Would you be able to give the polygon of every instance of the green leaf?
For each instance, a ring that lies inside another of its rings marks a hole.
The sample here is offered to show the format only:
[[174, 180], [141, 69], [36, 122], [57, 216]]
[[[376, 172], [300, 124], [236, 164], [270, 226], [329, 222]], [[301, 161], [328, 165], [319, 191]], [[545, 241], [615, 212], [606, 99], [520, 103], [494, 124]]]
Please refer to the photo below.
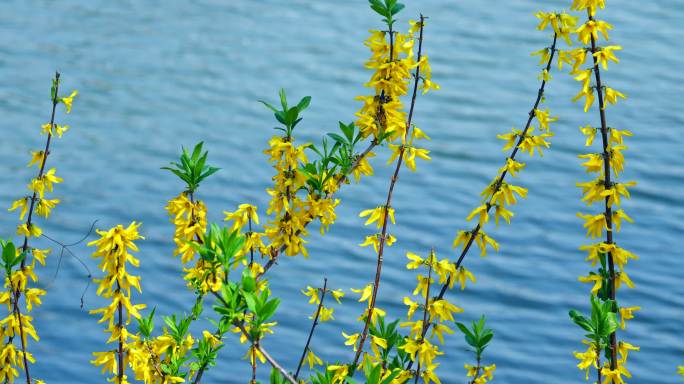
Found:
[[306, 109], [309, 105], [311, 101], [311, 96], [305, 96], [305, 97], [301, 99], [297, 106], [297, 110], [300, 112], [301, 112]]
[[12, 266], [16, 256], [16, 249], [13, 243], [11, 241], [7, 243], [6, 243], [4, 247], [3, 248], [2, 255], [2, 259], [5, 265], [10, 266]]
[[279, 299], [275, 298], [275, 299], [268, 301], [261, 309], [261, 311], [259, 315], [262, 320], [265, 321], [269, 319], [275, 312], [280, 303]]
[[401, 11], [405, 7], [404, 4], [398, 3], [391, 7], [391, 11], [390, 12], [392, 16], [395, 15]]
[[387, 17], [387, 10], [383, 7], [372, 4], [371, 7], [374, 11], [376, 11], [379, 15]]
[[257, 100], [264, 105], [269, 109], [275, 113], [276, 112], [278, 112], [278, 110], [270, 104], [265, 101], [261, 100]]
[[333, 133], [326, 134], [338, 143], [340, 143], [344, 144], [348, 141], [341, 136], [337, 134]]
[[287, 104], [286, 93], [284, 89], [282, 87], [279, 91], [279, 95], [283, 111], [285, 111], [288, 109]]
[[243, 272], [242, 281], [242, 287], [245, 292], [254, 292], [256, 288], [256, 282], [254, 278], [246, 270], [244, 274]]

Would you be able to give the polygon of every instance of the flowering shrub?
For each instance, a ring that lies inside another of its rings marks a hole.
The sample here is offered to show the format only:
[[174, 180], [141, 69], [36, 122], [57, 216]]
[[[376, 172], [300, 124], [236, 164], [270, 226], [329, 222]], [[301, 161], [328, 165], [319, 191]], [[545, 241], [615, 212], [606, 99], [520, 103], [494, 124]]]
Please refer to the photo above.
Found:
[[[582, 86], [575, 100], [583, 99], [586, 113], [596, 105], [600, 124], [580, 127], [589, 148], [600, 134], [601, 151], [580, 155], [587, 172], [598, 175], [594, 180], [578, 183], [587, 204], [601, 203], [601, 213], [580, 213], [589, 237], [601, 241], [581, 247], [594, 270], [578, 280], [592, 284], [590, 316], [571, 309], [571, 320], [586, 331], [586, 352], [573, 352], [579, 360], [578, 368], [601, 383], [622, 383], [631, 376], [626, 366], [628, 353], [640, 349], [617, 337], [640, 307], [618, 305], [617, 292], [622, 284], [634, 287], [624, 268], [635, 255], [617, 245], [616, 236], [623, 221], [633, 221], [619, 206], [635, 183], [616, 181], [624, 166], [624, 139], [633, 133], [607, 125], [606, 109], [627, 96], [603, 83], [600, 71], [618, 62], [619, 45], [600, 45], [613, 26], [596, 18], [597, 10], [605, 8], [605, 0], [574, 0], [570, 9], [588, 13], [585, 23], [567, 12], [537, 12], [538, 30], [551, 32], [549, 45], [532, 54], [540, 57], [539, 89], [521, 127], [499, 135], [506, 157], [499, 171], [481, 192], [481, 202], [466, 218], [473, 228], [457, 231], [453, 243], [456, 254], [440, 258], [433, 249], [427, 252], [408, 251], [406, 269], [417, 272], [415, 287], [401, 299], [407, 310], [404, 318], [390, 319], [375, 300], [381, 287], [385, 249], [398, 241], [391, 229], [397, 225], [392, 199], [404, 165], [415, 173], [431, 154], [422, 144], [431, 137], [414, 123], [416, 99], [441, 87], [432, 79], [429, 59], [422, 44], [429, 34], [427, 17], [421, 15], [403, 28], [397, 18], [404, 6], [396, 0], [369, 0], [371, 9], [382, 17], [383, 28], [371, 31], [365, 43], [371, 54], [365, 66], [371, 72], [366, 94], [355, 98], [361, 103], [354, 122], [339, 122], [339, 132], [326, 133], [319, 144], [297, 142], [297, 129], [312, 101], [307, 95], [295, 103], [280, 89], [278, 103], [260, 101], [279, 123], [264, 152], [273, 168], [272, 185], [266, 191], [270, 197], [269, 206], [261, 210], [247, 201], [225, 214], [224, 224], [207, 222], [208, 208], [201, 198], [201, 184], [221, 169], [211, 166], [202, 142], [182, 152], [178, 161], [163, 168], [180, 179], [179, 192], [165, 207], [174, 228], [175, 255], [184, 269], [182, 278], [195, 297], [188, 314], [163, 315], [161, 329], [154, 305], [134, 304], [133, 292], [141, 293], [141, 277], [130, 273], [141, 261], [136, 255], [140, 222], [97, 231], [99, 238], [91, 242], [102, 276], [95, 279], [98, 295], [109, 301], [105, 307], [92, 311], [106, 327], [108, 350], [94, 353], [92, 362], [115, 383], [200, 383], [206, 371], [215, 367], [228, 333], [237, 333], [251, 371], [250, 383], [256, 383], [260, 365], [270, 365], [270, 383], [353, 383], [392, 384], [409, 382], [440, 383], [440, 370], [454, 368], [444, 357], [443, 346], [459, 330], [475, 357], [464, 364], [466, 380], [472, 384], [493, 382], [496, 365], [484, 354], [494, 337], [484, 315], [469, 326], [457, 320], [463, 310], [447, 292], [458, 293], [477, 280], [463, 263], [474, 244], [482, 258], [501, 245], [484, 231], [487, 225], [512, 224], [512, 206], [528, 196], [528, 189], [512, 183], [527, 166], [520, 157], [540, 155], [551, 146], [552, 124], [558, 120], [544, 104], [553, 70], [566, 68]], [[387, 197], [359, 213], [370, 230], [358, 244], [376, 257], [374, 278], [361, 288], [351, 290], [362, 304], [357, 328], [341, 331], [350, 356], [345, 361], [327, 361], [315, 352], [324, 341], [313, 338], [319, 324], [334, 320], [335, 306], [349, 292], [329, 286], [325, 277], [321, 287], [303, 286], [302, 292], [314, 308], [298, 366], [287, 369], [263, 345], [277, 325], [273, 318], [281, 303], [269, 285], [268, 274], [285, 257], [308, 256], [309, 231], [314, 225], [324, 235], [335, 222], [339, 188], [375, 174], [371, 161], [382, 146], [389, 148], [388, 164], [395, 168], [387, 184]], [[22, 377], [27, 384], [43, 382], [30, 374], [30, 340], [39, 341], [29, 313], [40, 304], [45, 291], [31, 286], [37, 283], [36, 265], [43, 265], [49, 250], [32, 247], [32, 239], [42, 234], [33, 214], [47, 218], [60, 200], [47, 198], [61, 179], [46, 165], [53, 138], [60, 138], [70, 127], [55, 123], [57, 106], [62, 103], [69, 114], [76, 92], [61, 96], [59, 73], [52, 82], [52, 118], [41, 130], [48, 137], [44, 150], [33, 152], [29, 165], [38, 165], [38, 175], [28, 184], [29, 194], [12, 203], [10, 211], [19, 210], [21, 222], [16, 233], [24, 239], [20, 247], [11, 240], [0, 240], [5, 281], [0, 300], [8, 312], [0, 322], [0, 380], [9, 384]], [[202, 316], [212, 318], [212, 328], [192, 335], [190, 326]]]

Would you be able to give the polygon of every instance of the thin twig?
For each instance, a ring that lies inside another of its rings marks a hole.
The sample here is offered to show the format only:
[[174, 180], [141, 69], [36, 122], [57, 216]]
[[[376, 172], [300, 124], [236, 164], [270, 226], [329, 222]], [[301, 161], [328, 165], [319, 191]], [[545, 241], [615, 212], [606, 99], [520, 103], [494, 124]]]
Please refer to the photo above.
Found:
[[[13, 311], [19, 324], [23, 362], [26, 379], [26, 384], [31, 384], [31, 379], [28, 362], [26, 343], [24, 334], [21, 310], [19, 306], [19, 302], [21, 295], [21, 290], [17, 289], [14, 293], [13, 303], [14, 301]], [[59, 101], [58, 95], [60, 74], [56, 71], [55, 76], [55, 88], [52, 101], [52, 109], [50, 123], [50, 129], [47, 133], [46, 143], [37, 179], [40, 179], [43, 175], [47, 158], [50, 153], [50, 147], [52, 135], [52, 130], [54, 126], [56, 107]], [[26, 224], [26, 228], [30, 231], [35, 203], [37, 199], [37, 193], [34, 189], [32, 196]], [[22, 247], [22, 251], [25, 252], [28, 250], [28, 236], [25, 236]], [[27, 257], [22, 260], [20, 267], [22, 271], [25, 269]], [[12, 343], [14, 337], [9, 337], [7, 344]]]
[[327, 278], [324, 278], [324, 284], [322, 290], [321, 298], [318, 305], [308, 337], [300, 359], [293, 379], [297, 380], [301, 367], [303, 363], [311, 341], [315, 329], [318, 324], [318, 320], [321, 310], [323, 306], [324, 299], [327, 291]]
[[73, 253], [69, 248], [79, 244], [86, 240], [92, 232], [98, 220], [96, 220], [92, 223], [88, 232], [79, 240], [70, 244], [65, 244], [43, 233], [42, 236], [48, 240], [59, 245], [61, 247], [57, 265], [53, 279], [47, 286], [51, 286], [55, 281], [60, 270], [63, 257], [65, 251], [69, 253], [87, 272], [87, 282], [80, 298], [80, 308], [83, 309], [84, 303], [84, 297], [91, 283], [92, 274], [88, 266], [83, 261], [83, 260]]

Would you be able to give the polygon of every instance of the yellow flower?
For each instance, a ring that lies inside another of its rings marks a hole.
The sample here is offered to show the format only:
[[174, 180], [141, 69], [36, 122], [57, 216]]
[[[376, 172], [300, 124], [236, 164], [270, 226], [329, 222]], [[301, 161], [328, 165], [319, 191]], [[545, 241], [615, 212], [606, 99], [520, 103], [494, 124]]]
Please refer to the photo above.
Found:
[[320, 303], [320, 300], [318, 294], [319, 290], [310, 286], [307, 286], [306, 291], [303, 290], [301, 291], [305, 296], [310, 297], [309, 304], [316, 304]]
[[64, 133], [71, 127], [67, 125], [61, 126], [56, 124], [52, 125], [50, 123], [46, 123], [46, 124], [41, 125], [41, 134], [47, 134], [52, 136], [53, 134], [53, 127], [55, 131], [59, 138], [61, 138]]
[[548, 108], [547, 109], [543, 111], [535, 108], [534, 112], [535, 116], [539, 123], [541, 128], [547, 131], [551, 128], [550, 127], [549, 124], [558, 120], [558, 117], [551, 117]]
[[578, 369], [585, 370], [586, 379], [588, 379], [591, 368], [598, 368], [597, 361], [598, 354], [597, 354], [595, 346], [593, 343], [587, 343], [589, 346], [587, 350], [583, 353], [577, 352], [573, 352], [574, 357], [581, 361], [577, 365]]
[[454, 321], [453, 313], [462, 313], [463, 309], [454, 305], [450, 303], [445, 299], [441, 299], [435, 301], [431, 303], [429, 307], [429, 311], [431, 318], [438, 317], [440, 322], [449, 321]]
[[415, 302], [408, 297], [404, 297], [403, 299], [403, 303], [409, 307], [407, 313], [407, 318], [410, 320], [415, 312], [418, 308], [420, 305], [419, 303]]
[[590, 109], [594, 102], [595, 98], [594, 93], [592, 88], [583, 88], [572, 100], [572, 101], [576, 101], [583, 97], [585, 98], [584, 112], [586, 112]]
[[602, 367], [601, 372], [604, 378], [603, 384], [623, 384], [625, 383], [622, 377], [622, 372], [618, 369], [612, 370], [608, 367]]
[[510, 219], [514, 216], [513, 212], [507, 209], [504, 206], [496, 204], [498, 205], [495, 205], [495, 223], [498, 227], [499, 223], [499, 219], [502, 218], [509, 224], [510, 224]]
[[28, 205], [29, 197], [24, 197], [13, 202], [12, 206], [7, 210], [11, 212], [19, 208], [21, 208], [20, 215], [20, 220], [23, 220], [26, 213], [27, 213], [28, 209]]
[[[359, 245], [363, 247], [371, 245], [373, 246], [375, 252], [378, 253], [379, 249], [381, 234], [375, 234], [366, 236], [365, 241]], [[392, 235], [387, 235], [387, 239], [385, 243], [388, 246], [390, 246], [396, 242], [396, 238]]]
[[596, 135], [597, 129], [591, 126], [592, 125], [586, 125], [588, 126], [580, 127], [580, 131], [586, 136], [586, 139], [585, 146], [591, 146], [594, 140]]
[[588, 283], [594, 283], [594, 286], [593, 286], [591, 291], [592, 295], [597, 295], [598, 291], [602, 288], [603, 278], [599, 275], [594, 274], [590, 274], [587, 276], [580, 276], [578, 280], [581, 282]]
[[255, 224], [259, 224], [259, 218], [257, 212], [257, 207], [253, 205], [247, 204], [241, 204], [235, 212], [224, 211], [225, 216], [223, 221], [233, 221], [233, 225], [230, 230], [233, 231], [241, 229], [247, 224], [250, 219]]
[[387, 344], [386, 340], [380, 337], [373, 335], [371, 335], [371, 347], [375, 355], [379, 357], [381, 354], [379, 350], [379, 348], [387, 349]]
[[44, 151], [40, 150], [42, 151], [31, 151], [32, 156], [31, 160], [28, 164], [27, 166], [29, 167], [33, 165], [33, 164], [37, 164], [40, 168], [40, 166], [45, 158]]
[[612, 25], [604, 21], [596, 20], [589, 20], [586, 22], [576, 30], [580, 41], [584, 44], [589, 44], [592, 38], [595, 42], [598, 38], [599, 31], [603, 36], [605, 40], [609, 39], [608, 35], [608, 31], [613, 29]]
[[51, 210], [61, 201], [58, 199], [39, 199], [39, 200], [36, 206], [36, 213], [40, 216], [42, 216], [46, 218], [50, 216]]
[[337, 302], [338, 304], [342, 302], [340, 300], [343, 296], [344, 298], [345, 293], [340, 289], [336, 289], [338, 290], [331, 290], [329, 291], [330, 293]]
[[359, 215], [359, 217], [363, 217], [370, 216], [364, 224], [364, 225], [368, 225], [376, 222], [377, 228], [382, 228], [385, 223], [386, 217], [389, 217], [392, 224], [395, 224], [394, 208], [390, 208], [386, 209], [386, 207], [382, 206], [375, 207], [377, 208], [362, 211]]
[[412, 294], [415, 295], [419, 292], [421, 293], [422, 297], [426, 297], [429, 287], [434, 281], [435, 280], [426, 276], [418, 275], [417, 277], [418, 283]]
[[253, 343], [248, 349], [243, 358], [244, 359], [248, 359], [251, 365], [255, 365], [256, 363], [257, 358], [262, 364], [266, 362], [265, 356], [262, 353]]
[[27, 237], [40, 237], [42, 234], [42, 230], [36, 225], [32, 223], [28, 226], [27, 223], [26, 223], [19, 225], [17, 228], [17, 234], [20, 235]]
[[309, 347], [308, 352], [306, 358], [307, 363], [312, 370], [315, 365], [322, 365], [323, 363], [321, 359], [317, 356], [313, 352]]
[[78, 95], [78, 91], [74, 90], [69, 96], [66, 97], [62, 97], [58, 100], [60, 101], [64, 104], [66, 108], [66, 112], [69, 113], [71, 112], [72, 102], [73, 102], [73, 98]]
[[348, 375], [348, 371], [349, 367], [346, 365], [330, 365], [327, 367], [327, 371], [332, 371], [334, 372], [332, 382], [333, 384], [338, 383], [343, 383]]
[[486, 256], [487, 245], [491, 246], [495, 251], [499, 251], [499, 244], [485, 233], [481, 230], [480, 230], [477, 237], [475, 238], [475, 242], [481, 250], [480, 256], [482, 257]]
[[600, 7], [601, 9], [605, 8], [605, 0], [573, 0], [573, 4], [571, 5], [571, 9], [580, 11], [586, 9], [588, 9], [590, 15], [593, 16], [595, 15], [596, 9]]
[[622, 50], [622, 46], [612, 46], [606, 46], [601, 48], [596, 52], [593, 55], [597, 60], [599, 64], [601, 64], [604, 69], [608, 70], [608, 61], [612, 61], [619, 64], [619, 59], [615, 56], [614, 51], [618, 50]]
[[452, 334], [455, 332], [452, 329], [447, 326], [443, 324], [434, 324], [432, 328], [431, 335], [430, 337], [432, 338], [436, 335], [440, 343], [440, 344], [444, 344], [443, 333]]
[[499, 173], [502, 174], [505, 172], [510, 173], [511, 176], [516, 177], [517, 177], [517, 173], [524, 168], [526, 164], [518, 162], [510, 158], [506, 158], [506, 165], [500, 169], [499, 168]]
[[351, 291], [357, 293], [362, 293], [361, 298], [357, 301], [362, 302], [368, 300], [371, 296], [373, 289], [373, 284], [368, 284], [362, 289], [353, 289], [352, 287]]
[[549, 61], [551, 53], [550, 49], [547, 47], [540, 50], [531, 53], [531, 56], [540, 56], [539, 65], [543, 64]]
[[624, 138], [623, 140], [623, 136], [631, 137], [633, 134], [631, 131], [627, 130], [621, 130], [613, 128], [610, 128], [609, 132], [610, 136], [609, 140], [610, 140], [611, 144], [623, 144]]
[[474, 283], [476, 282], [476, 279], [474, 275], [464, 267], [460, 266], [457, 271], [455, 276], [455, 280], [458, 281], [462, 291], [463, 290], [464, 290], [466, 285], [466, 281], [469, 280]]
[[634, 306], [632, 307], [623, 307], [619, 308], [620, 320], [620, 328], [624, 330], [626, 328], [625, 321], [628, 320], [635, 318], [633, 313], [641, 309], [642, 308], [638, 306]]
[[423, 259], [419, 256], [413, 253], [409, 252], [406, 255], [409, 260], [413, 260], [405, 266], [408, 270], [420, 268], [419, 267], [424, 264], [425, 260]]
[[639, 351], [640, 347], [635, 346], [629, 343], [623, 341], [619, 341], [618, 344], [618, 352], [620, 355], [620, 363], [624, 364], [627, 360], [628, 354], [630, 350], [635, 351]]
[[591, 153], [593, 154], [588, 154], [578, 155], [578, 157], [584, 159], [588, 160], [580, 165], [586, 167], [586, 173], [602, 173], [604, 168], [604, 163], [602, 154], [595, 154]]
[[619, 210], [613, 211], [612, 216], [612, 220], [616, 231], [620, 231], [622, 222], [623, 219], [629, 223], [633, 223], [635, 221], [624, 212], [625, 211], [621, 209]]
[[[614, 105], [618, 102], [617, 101], [618, 98], [627, 99], [627, 96], [620, 92], [614, 89], [609, 87], [605, 87], [605, 94], [607, 103], [609, 103]], [[604, 109], [605, 107], [607, 105], [604, 105]]]
[[95, 359], [90, 361], [92, 365], [98, 366], [102, 366], [102, 373], [108, 372], [110, 374], [115, 374], [117, 371], [117, 354], [113, 351], [108, 351], [104, 352], [93, 352]]
[[608, 229], [605, 215], [606, 214], [602, 213], [595, 215], [578, 213], [577, 216], [585, 220], [583, 227], [587, 229], [587, 236], [592, 238], [601, 237], [604, 229]]
[[615, 183], [609, 190], [604, 190], [601, 194], [602, 197], [608, 197], [608, 201], [607, 203], [608, 207], [612, 207], [614, 205], [620, 206], [621, 199], [620, 196], [623, 196], [630, 199], [630, 194], [627, 188], [636, 185], [636, 182], [628, 182], [626, 183]]
[[35, 248], [31, 248], [31, 252], [35, 260], [37, 260], [41, 265], [45, 266], [45, 259], [47, 255], [51, 252], [51, 249], [46, 249], [42, 250]]
[[[334, 308], [330, 308], [323, 306], [320, 309], [320, 311], [319, 318], [321, 322], [326, 322], [335, 319], [333, 315], [334, 311]], [[313, 321], [314, 316], [310, 316], [310, 320], [311, 318]]]
[[342, 332], [342, 334], [346, 340], [345, 345], [349, 346], [353, 346], [353, 349], [356, 353], [357, 349], [357, 342], [360, 336], [360, 334], [359, 333], [355, 333], [350, 335], [348, 335], [344, 332]]
[[468, 221], [472, 220], [475, 216], [478, 216], [478, 225], [481, 227], [485, 223], [487, 223], [489, 219], [488, 210], [489, 207], [485, 204], [476, 208], [470, 213], [466, 219]]

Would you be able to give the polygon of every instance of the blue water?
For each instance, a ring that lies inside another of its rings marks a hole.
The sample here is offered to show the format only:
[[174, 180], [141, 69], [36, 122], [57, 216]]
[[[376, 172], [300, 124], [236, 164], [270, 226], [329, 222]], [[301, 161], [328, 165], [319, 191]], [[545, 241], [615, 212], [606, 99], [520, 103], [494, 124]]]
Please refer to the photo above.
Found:
[[[49, 119], [49, 82], [54, 70], [62, 71], [64, 88], [80, 90], [72, 115], [58, 117], [73, 128], [55, 144], [49, 162], [66, 180], [55, 193], [63, 202], [45, 226], [46, 233], [65, 242], [78, 241], [95, 219], [102, 228], [134, 220], [143, 221], [141, 253], [144, 296], [137, 298], [165, 314], [187, 310], [193, 296], [183, 288], [179, 260], [172, 258], [171, 227], [162, 206], [183, 188], [175, 177], [158, 169], [177, 156], [180, 146], [205, 140], [212, 164], [224, 169], [201, 187], [200, 194], [210, 208], [212, 221], [246, 201], [265, 207], [272, 171], [261, 152], [272, 134], [273, 118], [256, 99], [274, 100], [278, 87], [285, 87], [293, 97], [314, 96], [297, 133], [300, 141], [314, 140], [337, 127], [337, 120], [351, 121], [369, 74], [362, 66], [368, 54], [362, 42], [379, 21], [361, 0], [347, 1], [70, 1], [4, 1], [0, 6], [0, 111], [2, 130], [0, 145], [0, 200], [5, 207], [18, 197], [35, 170], [26, 168], [28, 152], [44, 145], [38, 128]], [[425, 253], [433, 245], [441, 256], [455, 256], [450, 247], [455, 231], [470, 227], [464, 219], [504, 159], [496, 135], [523, 123], [538, 88], [536, 60], [528, 54], [549, 44], [548, 33], [535, 31], [534, 11], [567, 8], [571, 1], [421, 1], [408, 4], [401, 23], [421, 12], [430, 17], [425, 44], [440, 91], [418, 100], [415, 122], [431, 136], [432, 163], [419, 163], [419, 173], [402, 173], [394, 199], [398, 224], [391, 229], [400, 241], [388, 250], [378, 304], [392, 315], [404, 314], [400, 298], [414, 286], [415, 276], [404, 269], [406, 251]], [[603, 73], [607, 84], [629, 94], [629, 101], [608, 111], [609, 125], [633, 131], [624, 179], [639, 181], [624, 209], [637, 221], [616, 236], [620, 244], [642, 257], [627, 268], [638, 288], [619, 292], [621, 304], [643, 308], [620, 336], [643, 349], [628, 362], [636, 383], [677, 383], [676, 364], [684, 364], [684, 289], [679, 242], [683, 229], [684, 168], [681, 127], [684, 120], [683, 31], [684, 5], [678, 0], [610, 2], [606, 18], [617, 27], [610, 37], [623, 47], [620, 64]], [[581, 330], [571, 324], [566, 313], [570, 308], [587, 309], [589, 287], [576, 279], [590, 270], [577, 246], [587, 242], [576, 212], [583, 209], [575, 182], [588, 180], [575, 156], [585, 150], [578, 126], [597, 122], [597, 113], [583, 114], [570, 100], [579, 87], [565, 74], [555, 72], [547, 94], [548, 106], [560, 117], [552, 147], [543, 158], [525, 159], [528, 165], [518, 182], [531, 190], [528, 198], [515, 208], [514, 225], [489, 230], [502, 246], [501, 252], [482, 260], [473, 252], [464, 262], [478, 277], [478, 283], [465, 291], [453, 291], [449, 298], [466, 309], [459, 319], [468, 321], [485, 313], [496, 334], [485, 360], [497, 364], [496, 383], [566, 383], [584, 380], [571, 351], [581, 349]], [[309, 260], [286, 258], [270, 274], [274, 292], [283, 300], [276, 334], [265, 339], [264, 346], [288, 368], [296, 365], [312, 310], [298, 290], [321, 283], [324, 275], [335, 288], [363, 287], [374, 274], [375, 257], [357, 246], [369, 232], [357, 212], [382, 203], [390, 175], [383, 149], [376, 160], [377, 176], [342, 190], [337, 222], [326, 237], [312, 235]], [[32, 372], [50, 383], [104, 382], [89, 361], [91, 352], [105, 349], [102, 328], [87, 311], [100, 305], [92, 286], [85, 294], [85, 309], [79, 308], [88, 273], [73, 258], [65, 257], [55, 279], [58, 261], [55, 254], [40, 276], [49, 293], [35, 315], [42, 342], [30, 344], [38, 362]], [[321, 325], [311, 347], [326, 360], [350, 359], [351, 351], [342, 346], [341, 331], [357, 332], [361, 326], [354, 320], [363, 309], [355, 300], [346, 300], [335, 310], [336, 322]], [[248, 380], [248, 363], [238, 360], [245, 350], [232, 335], [216, 367], [208, 372], [205, 382], [238, 383]], [[473, 360], [460, 336], [451, 336], [439, 369], [444, 382], [464, 382], [463, 364]], [[13, 235], [17, 215], [0, 213], [0, 237]], [[72, 250], [98, 275], [91, 251], [81, 244]]]

